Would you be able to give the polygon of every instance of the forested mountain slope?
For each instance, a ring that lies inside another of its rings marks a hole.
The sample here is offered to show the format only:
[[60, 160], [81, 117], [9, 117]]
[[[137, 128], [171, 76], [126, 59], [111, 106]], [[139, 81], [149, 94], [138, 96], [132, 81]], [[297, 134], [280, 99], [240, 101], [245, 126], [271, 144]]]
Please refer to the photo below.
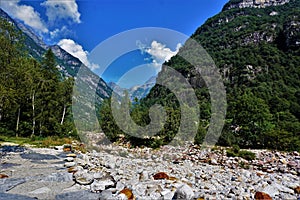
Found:
[[[71, 109], [73, 96], [77, 104], [77, 113], [81, 113], [80, 118], [80, 122], [84, 123], [88, 128], [90, 120], [90, 110], [94, 110], [103, 100], [111, 95], [111, 90], [103, 80], [96, 75], [79, 60], [68, 53], [57, 45], [48, 46], [27, 27], [21, 23], [14, 20], [2, 10], [0, 8], [0, 20], [1, 24], [0, 28], [1, 40], [1, 75], [0, 122], [1, 132], [11, 134], [16, 134], [20, 133], [24, 136], [33, 135], [38, 135], [42, 136], [63, 134], [67, 135], [76, 132], [73, 121], [73, 114]], [[78, 86], [73, 95], [73, 87], [75, 82], [80, 85], [84, 85], [84, 88]], [[95, 92], [94, 96], [88, 93], [87, 90]], [[75, 77], [80, 70], [82, 76]], [[68, 124], [63, 123], [68, 119]]]
[[[191, 35], [191, 40], [195, 40], [207, 51], [214, 61], [221, 75], [226, 88], [227, 106], [225, 125], [217, 144], [223, 145], [236, 145], [249, 148], [268, 148], [286, 150], [300, 150], [300, 27], [300, 0], [272, 0], [268, 1], [248, 0], [231, 0], [226, 4], [221, 12], [208, 20]], [[150, 141], [128, 136], [128, 139], [139, 144], [146, 144], [150, 143], [165, 144], [172, 140], [177, 133], [180, 125], [180, 108], [178, 100], [173, 93], [164, 86], [156, 85], [145, 99], [133, 109], [131, 117], [140, 125], [145, 125], [150, 122], [147, 109], [156, 102], [165, 106], [168, 116], [163, 129]], [[202, 143], [207, 131], [210, 126], [211, 110], [210, 94], [199, 70], [179, 56], [184, 54], [188, 49], [186, 43], [176, 56], [172, 57], [165, 65], [169, 66], [181, 73], [193, 87], [200, 107], [200, 116], [198, 132], [195, 138], [195, 143]], [[163, 67], [156, 80], [163, 79], [166, 67]], [[110, 136], [116, 138], [120, 130], [116, 128]], [[109, 130], [109, 126], [105, 124], [105, 119], [102, 125]]]
[[[238, 144], [245, 147], [291, 149], [299, 150], [300, 146], [300, 73], [300, 0], [278, 2], [277, 6], [269, 5], [259, 8], [251, 6], [243, 8], [232, 6], [241, 1], [230, 1], [219, 14], [207, 20], [205, 24], [198, 28], [191, 37], [204, 47], [213, 59], [219, 69], [226, 87], [228, 105], [226, 123], [219, 144]], [[208, 115], [201, 115], [201, 119], [209, 120], [209, 108], [206, 102], [210, 99], [203, 94], [208, 95], [203, 81], [192, 81], [194, 77], [201, 77], [200, 73], [195, 75], [191, 66], [178, 56], [174, 56], [166, 65], [170, 66], [182, 73], [190, 82], [196, 90], [201, 108], [201, 112]], [[156, 86], [151, 92], [146, 101], [165, 98], [165, 96], [161, 96], [160, 87]]]

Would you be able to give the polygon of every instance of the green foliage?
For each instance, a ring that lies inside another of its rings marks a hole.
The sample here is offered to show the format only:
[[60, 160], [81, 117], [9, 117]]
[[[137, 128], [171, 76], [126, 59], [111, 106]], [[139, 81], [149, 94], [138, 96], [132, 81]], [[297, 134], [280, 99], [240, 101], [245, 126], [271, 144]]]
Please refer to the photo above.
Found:
[[234, 146], [230, 149], [227, 149], [226, 153], [228, 157], [240, 157], [247, 160], [254, 160], [256, 157], [255, 153], [254, 153], [250, 151], [244, 150], [240, 150], [238, 146], [237, 145], [232, 145]]
[[[262, 9], [249, 8], [224, 10], [217, 15], [207, 20], [191, 37], [202, 45], [214, 60], [222, 75], [226, 89], [228, 106], [225, 126], [218, 142], [219, 145], [238, 145], [243, 148], [268, 148], [282, 150], [295, 150], [299, 151], [300, 135], [299, 125], [300, 121], [300, 94], [299, 90], [300, 80], [300, 70], [299, 65], [300, 61], [299, 34], [300, 27], [291, 24], [299, 23], [300, 1], [293, 1], [281, 6], [272, 6]], [[165, 63], [179, 72], [190, 82], [194, 89], [201, 109], [198, 133], [193, 141], [198, 144], [202, 144], [204, 137], [209, 126], [211, 114], [209, 93], [205, 83], [200, 74], [196, 73], [193, 66], [177, 54]], [[141, 106], [148, 105], [155, 102], [166, 106], [171, 109], [179, 110], [179, 106], [174, 95], [164, 87], [156, 85], [150, 92], [146, 99], [141, 100]], [[162, 132], [164, 138], [173, 138], [177, 131], [170, 124], [168, 128]], [[180, 50], [181, 55], [186, 54], [184, 46]], [[269, 15], [273, 11], [280, 13], [274, 16]], [[158, 78], [164, 77], [163, 69]], [[177, 113], [170, 110], [169, 113]], [[230, 2], [239, 2], [240, 0]]]
[[69, 78], [63, 79], [60, 74], [57, 68], [56, 58], [50, 48], [46, 53], [40, 62], [28, 56], [27, 52], [24, 52], [24, 42], [22, 34], [18, 31], [14, 25], [1, 18], [0, 21], [0, 61], [1, 65], [0, 72], [0, 132], [6, 135], [11, 136], [33, 137], [38, 135], [42, 137], [51, 136], [75, 136], [76, 132], [74, 126], [70, 108], [71, 104], [71, 95], [73, 83], [73, 79]]

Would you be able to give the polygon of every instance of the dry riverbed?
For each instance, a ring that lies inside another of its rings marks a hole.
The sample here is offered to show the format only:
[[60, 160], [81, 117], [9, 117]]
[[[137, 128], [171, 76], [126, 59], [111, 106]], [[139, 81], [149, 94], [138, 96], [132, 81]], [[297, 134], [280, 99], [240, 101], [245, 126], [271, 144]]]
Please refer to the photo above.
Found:
[[22, 147], [11, 144], [1, 144], [0, 149], [0, 199], [12, 200], [35, 199], [148, 199], [268, 199], [300, 199], [300, 156], [298, 152], [287, 153], [263, 150], [255, 150], [256, 160], [248, 161], [241, 158], [226, 157], [226, 150], [221, 148], [209, 148], [203, 149], [188, 143], [182, 147], [165, 146], [159, 150], [154, 150], [146, 148], [134, 148], [130, 149], [114, 145], [100, 145], [98, 151], [92, 151], [84, 154], [76, 151], [71, 152], [61, 146], [54, 148], [42, 148]]

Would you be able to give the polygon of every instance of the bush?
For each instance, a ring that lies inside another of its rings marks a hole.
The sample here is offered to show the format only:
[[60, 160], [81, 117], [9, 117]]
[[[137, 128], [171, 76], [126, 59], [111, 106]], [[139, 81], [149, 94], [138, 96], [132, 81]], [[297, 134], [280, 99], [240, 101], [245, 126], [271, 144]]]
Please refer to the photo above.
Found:
[[238, 154], [240, 150], [240, 147], [238, 145], [234, 144], [233, 146], [232, 144], [232, 149], [234, 153]]
[[237, 145], [235, 146], [231, 147], [233, 148], [227, 150], [226, 152], [228, 157], [240, 157], [247, 160], [254, 160], [256, 157], [255, 153], [245, 150], [240, 150]]
[[254, 160], [256, 157], [255, 153], [248, 151], [244, 150], [240, 150], [242, 151], [239, 151], [238, 156], [247, 160]]

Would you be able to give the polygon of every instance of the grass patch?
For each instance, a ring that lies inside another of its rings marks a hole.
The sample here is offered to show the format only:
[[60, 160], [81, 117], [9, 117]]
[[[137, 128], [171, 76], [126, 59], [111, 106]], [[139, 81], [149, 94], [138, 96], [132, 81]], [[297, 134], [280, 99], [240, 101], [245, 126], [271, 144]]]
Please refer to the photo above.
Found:
[[76, 139], [72, 138], [60, 138], [57, 136], [51, 136], [43, 138], [44, 137], [23, 138], [25, 137], [16, 137], [0, 136], [0, 141], [3, 142], [9, 142], [17, 144], [21, 146], [25, 145], [26, 144], [33, 145], [36, 147], [41, 147], [39, 148], [48, 147], [59, 146], [65, 144], [70, 144]]
[[21, 145], [30, 143], [30, 138], [18, 137], [11, 137], [0, 135], [0, 141], [2, 142], [6, 142], [15, 143]]

